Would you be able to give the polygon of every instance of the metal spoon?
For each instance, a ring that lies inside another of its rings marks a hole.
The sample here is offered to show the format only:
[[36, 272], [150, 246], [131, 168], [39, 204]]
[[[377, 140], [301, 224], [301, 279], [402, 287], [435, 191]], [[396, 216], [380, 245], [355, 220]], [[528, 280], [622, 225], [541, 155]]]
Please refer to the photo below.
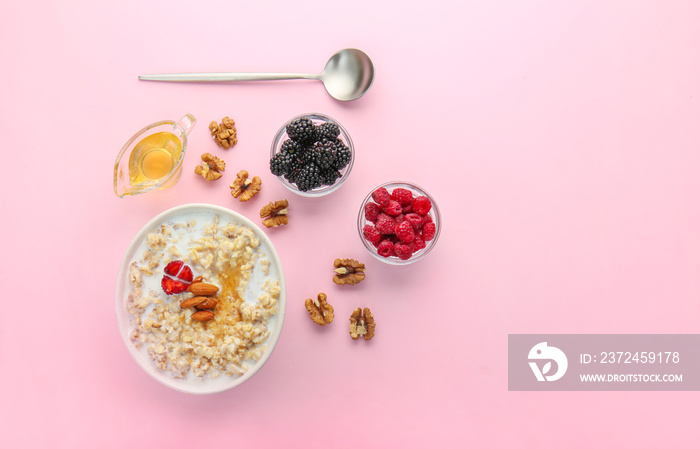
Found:
[[306, 79], [313, 79], [322, 81], [328, 93], [337, 100], [344, 101], [358, 100], [371, 86], [374, 78], [374, 69], [371, 59], [363, 52], [357, 49], [343, 49], [332, 56], [325, 66], [324, 71], [320, 74], [286, 73], [199, 73], [163, 74], [139, 76], [139, 80], [156, 81], [187, 82], [215, 82], [269, 80]]

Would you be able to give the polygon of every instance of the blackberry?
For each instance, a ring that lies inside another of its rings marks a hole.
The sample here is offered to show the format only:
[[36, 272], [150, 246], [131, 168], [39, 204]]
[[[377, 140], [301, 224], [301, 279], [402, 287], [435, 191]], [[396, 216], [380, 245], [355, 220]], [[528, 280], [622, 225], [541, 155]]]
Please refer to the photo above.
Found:
[[276, 176], [284, 175], [287, 171], [289, 166], [293, 159], [292, 155], [285, 151], [283, 151], [274, 155], [270, 160], [270, 169], [272, 174]]
[[342, 176], [340, 172], [333, 168], [329, 168], [321, 171], [321, 177], [323, 185], [332, 185]]
[[340, 129], [338, 125], [334, 123], [330, 122], [325, 122], [318, 126], [317, 125], [316, 131], [317, 137], [320, 141], [325, 138], [331, 140], [336, 140], [340, 133]]
[[322, 182], [321, 173], [318, 167], [314, 163], [309, 163], [302, 168], [298, 174], [296, 178], [296, 184], [300, 191], [307, 191], [321, 186]]
[[288, 165], [287, 170], [283, 175], [286, 180], [292, 183], [296, 183], [296, 180], [300, 171], [301, 171], [302, 165], [295, 159]]
[[349, 148], [341, 142], [339, 140], [335, 145], [335, 163], [333, 167], [340, 170], [347, 166], [350, 161], [351, 157], [351, 153]]
[[307, 150], [302, 149], [300, 152], [292, 156], [287, 166], [287, 170], [284, 176], [289, 182], [296, 183], [298, 177], [302, 170], [310, 161], [309, 155]]
[[314, 163], [322, 170], [330, 168], [335, 164], [336, 159], [335, 150], [335, 146], [331, 144], [328, 141], [324, 140], [320, 142], [316, 142], [312, 150], [312, 158]]
[[292, 155], [295, 155], [303, 151], [304, 147], [299, 143], [295, 141], [290, 139], [286, 139], [280, 147], [280, 152], [286, 152]]
[[293, 140], [302, 144], [307, 144], [313, 142], [316, 138], [316, 128], [311, 119], [306, 117], [302, 117], [294, 120], [286, 126], [287, 135]]

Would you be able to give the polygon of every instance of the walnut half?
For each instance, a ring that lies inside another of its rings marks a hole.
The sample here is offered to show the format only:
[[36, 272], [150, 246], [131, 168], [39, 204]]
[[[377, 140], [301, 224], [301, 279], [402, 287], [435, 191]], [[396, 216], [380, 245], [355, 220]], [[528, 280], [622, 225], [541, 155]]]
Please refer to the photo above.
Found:
[[367, 341], [374, 337], [375, 323], [374, 318], [369, 308], [357, 308], [352, 314], [350, 318], [350, 335], [353, 340], [357, 340], [361, 336]]
[[336, 284], [343, 285], [352, 285], [361, 282], [365, 277], [365, 265], [353, 259], [343, 259], [339, 258], [334, 261], [335, 273], [333, 280]]
[[209, 125], [209, 129], [211, 134], [218, 146], [225, 149], [231, 148], [238, 142], [237, 135], [237, 131], [235, 125], [235, 121], [227, 116], [223, 118], [221, 123], [218, 125], [216, 121], [212, 121]]
[[334, 318], [334, 310], [332, 306], [326, 302], [327, 298], [326, 293], [319, 293], [316, 301], [310, 298], [306, 298], [305, 305], [313, 321], [319, 325], [324, 326], [332, 322]]
[[207, 181], [211, 181], [216, 180], [222, 177], [222, 173], [225, 169], [225, 162], [221, 159], [209, 153], [205, 153], [201, 155], [202, 164], [195, 167], [195, 173], [203, 177]]
[[271, 202], [260, 210], [260, 216], [263, 220], [264, 225], [269, 228], [288, 224], [288, 217], [287, 215], [288, 201], [285, 199], [274, 202]]
[[244, 202], [249, 200], [257, 194], [261, 189], [261, 179], [257, 176], [253, 177], [252, 180], [248, 179], [249, 174], [246, 170], [242, 170], [238, 173], [236, 178], [230, 186], [232, 196], [240, 201]]

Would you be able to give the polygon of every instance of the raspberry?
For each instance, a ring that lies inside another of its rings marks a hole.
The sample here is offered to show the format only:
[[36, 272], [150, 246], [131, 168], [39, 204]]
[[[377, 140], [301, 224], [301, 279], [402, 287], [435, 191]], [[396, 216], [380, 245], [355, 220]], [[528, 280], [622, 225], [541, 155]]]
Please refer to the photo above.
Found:
[[413, 212], [412, 204], [410, 204], [406, 206], [402, 206], [402, 212], [403, 214], [407, 214]]
[[427, 197], [423, 196], [418, 196], [413, 200], [412, 205], [413, 211], [421, 215], [426, 215], [430, 210], [432, 206], [431, 202]]
[[365, 225], [363, 229], [363, 234], [366, 239], [372, 243], [376, 243], [380, 241], [381, 237], [380, 233], [375, 226], [371, 225]]
[[423, 238], [420, 234], [416, 234], [414, 239], [412, 243], [415, 245], [415, 251], [426, 248], [426, 244]]
[[395, 226], [395, 233], [397, 237], [402, 241], [400, 242], [408, 243], [414, 240], [415, 234], [412, 226], [409, 222], [405, 221]]
[[365, 205], [364, 213], [365, 211], [365, 218], [372, 223], [376, 223], [378, 215], [381, 213], [381, 209], [379, 205], [375, 203], [370, 202]]
[[402, 188], [397, 188], [392, 191], [391, 195], [391, 199], [395, 200], [401, 204], [401, 206], [406, 206], [410, 205], [413, 199], [413, 194], [408, 189]]
[[394, 252], [397, 257], [402, 260], [407, 260], [412, 256], [413, 252], [411, 246], [408, 244], [402, 243], [398, 243], [394, 245]]
[[377, 219], [376, 226], [377, 230], [382, 234], [393, 234], [396, 226], [396, 221], [390, 216], [384, 213], [380, 213]]
[[382, 206], [382, 210], [386, 213], [390, 215], [395, 216], [401, 213], [402, 212], [402, 208], [400, 204], [396, 201], [392, 200], [389, 200], [386, 204]]
[[390, 200], [390, 195], [386, 188], [382, 187], [373, 192], [372, 195], [373, 200], [381, 206], [383, 206], [387, 204]]
[[436, 231], [436, 225], [432, 221], [427, 223], [423, 226], [422, 233], [422, 237], [424, 241], [428, 241], [433, 239], [435, 237]]
[[405, 215], [406, 222], [407, 221], [412, 225], [413, 229], [417, 231], [418, 230], [423, 227], [424, 222], [423, 217], [415, 213], [409, 213]]
[[426, 216], [422, 216], [422, 222], [421, 229], [428, 223], [432, 223], [433, 221], [432, 217], [429, 215], [424, 215]]
[[400, 214], [394, 217], [395, 222], [396, 220], [397, 225], [405, 221], [405, 216], [402, 214]]
[[393, 255], [394, 253], [394, 245], [390, 240], [386, 239], [379, 244], [377, 248], [378, 254], [384, 257], [389, 257]]

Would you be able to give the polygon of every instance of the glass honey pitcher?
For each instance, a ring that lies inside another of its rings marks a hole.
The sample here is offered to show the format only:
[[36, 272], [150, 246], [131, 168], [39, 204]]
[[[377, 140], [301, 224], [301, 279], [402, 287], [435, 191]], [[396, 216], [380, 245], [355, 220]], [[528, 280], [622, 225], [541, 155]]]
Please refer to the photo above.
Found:
[[142, 129], [129, 139], [118, 154], [114, 168], [114, 191], [117, 196], [122, 197], [143, 193], [157, 189], [169, 188], [176, 183], [182, 173], [182, 165], [187, 145], [187, 136], [196, 122], [195, 117], [190, 114], [186, 114], [178, 121], [166, 120], [153, 123]]

